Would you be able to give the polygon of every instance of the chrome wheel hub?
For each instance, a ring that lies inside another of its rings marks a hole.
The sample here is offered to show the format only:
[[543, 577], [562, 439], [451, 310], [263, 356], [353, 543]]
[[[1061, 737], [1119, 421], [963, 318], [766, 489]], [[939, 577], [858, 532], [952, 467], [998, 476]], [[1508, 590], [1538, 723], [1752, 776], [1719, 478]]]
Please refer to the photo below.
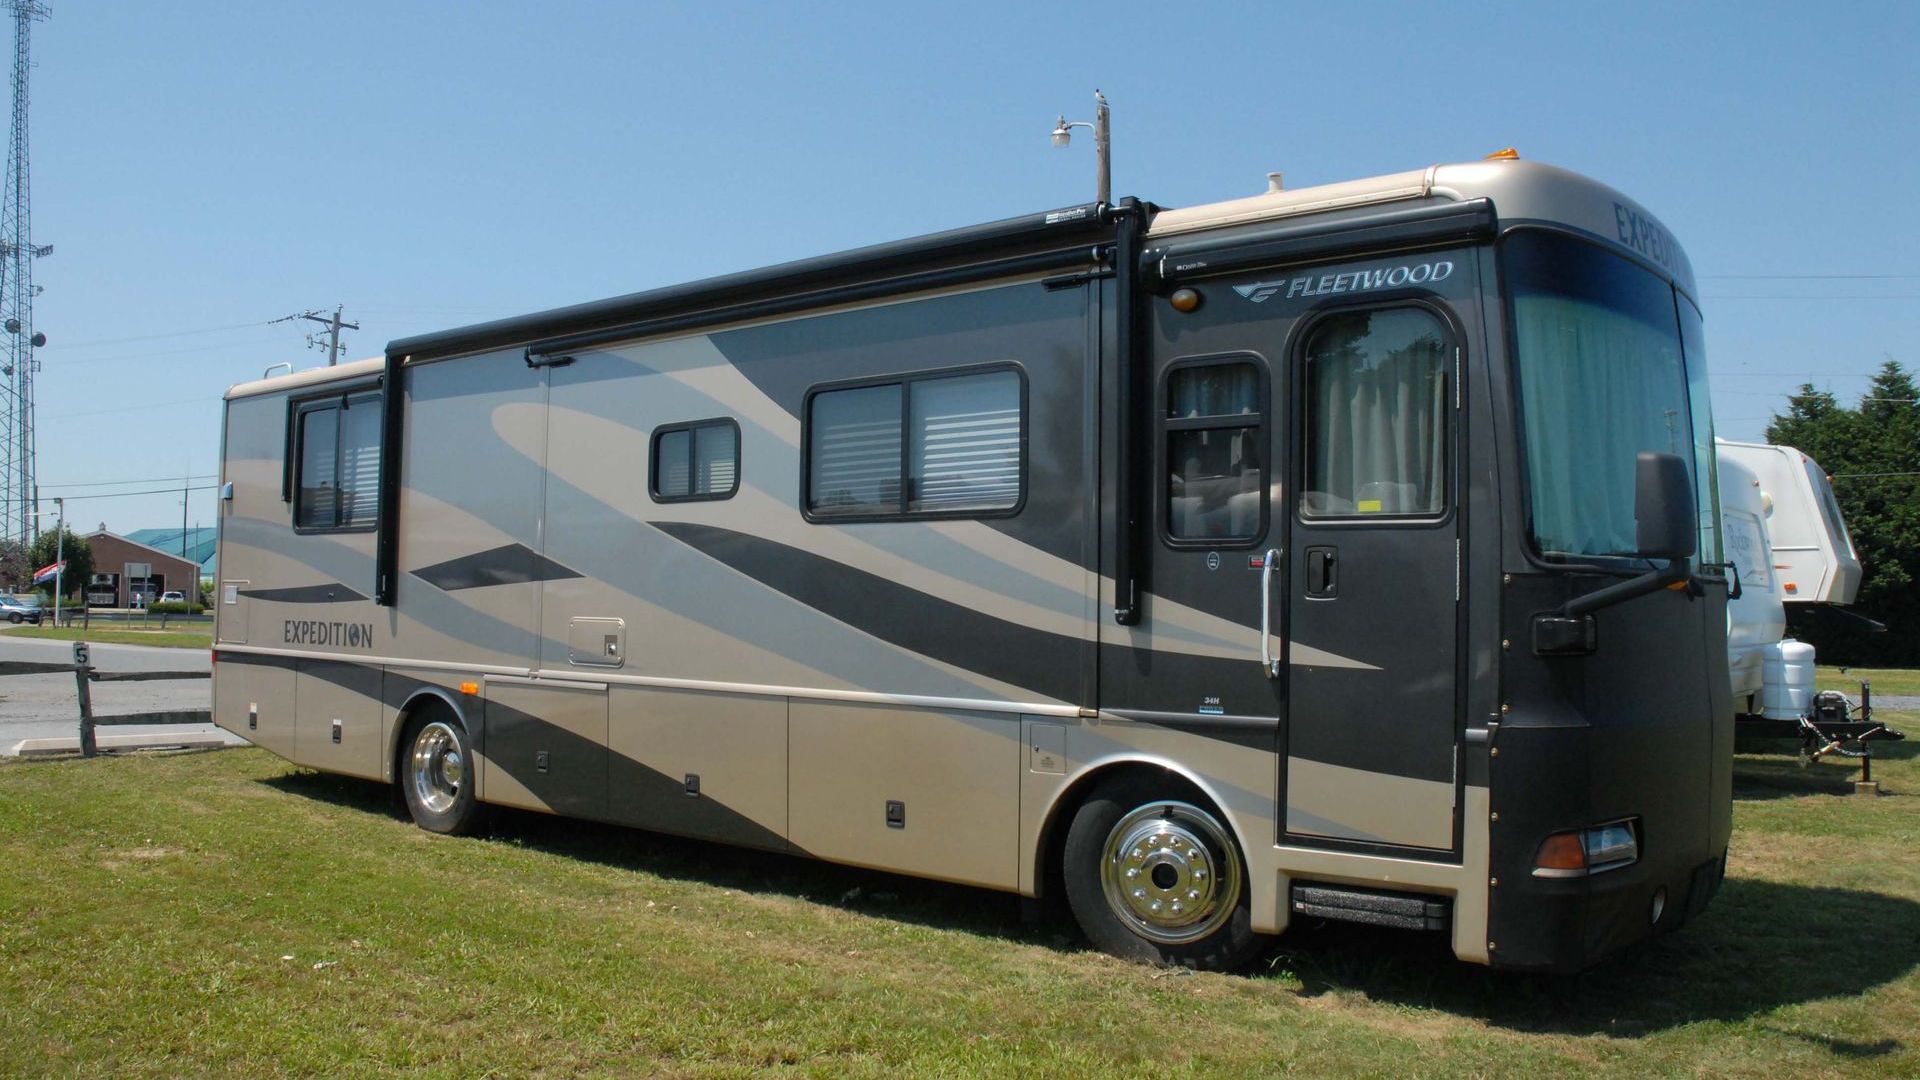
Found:
[[1184, 802], [1155, 802], [1125, 815], [1109, 833], [1102, 858], [1102, 883], [1109, 906], [1135, 933], [1161, 944], [1179, 944], [1201, 939], [1219, 928], [1234, 913], [1242, 886], [1242, 872], [1236, 849], [1223, 826], [1207, 812]]
[[432, 813], [444, 813], [456, 803], [464, 780], [465, 766], [463, 751], [458, 734], [446, 723], [437, 721], [424, 726], [416, 737], [410, 755], [410, 780], [414, 794], [419, 803]]

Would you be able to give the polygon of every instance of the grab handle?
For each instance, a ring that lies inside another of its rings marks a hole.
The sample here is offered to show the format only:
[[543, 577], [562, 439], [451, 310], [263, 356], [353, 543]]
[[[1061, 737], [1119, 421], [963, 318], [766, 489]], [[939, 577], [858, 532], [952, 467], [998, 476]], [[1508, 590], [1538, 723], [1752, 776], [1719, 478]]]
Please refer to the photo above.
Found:
[[1264, 672], [1269, 679], [1279, 679], [1281, 665], [1272, 648], [1271, 622], [1272, 576], [1281, 556], [1279, 549], [1271, 548], [1264, 554], [1260, 585], [1261, 591], [1261, 661]]

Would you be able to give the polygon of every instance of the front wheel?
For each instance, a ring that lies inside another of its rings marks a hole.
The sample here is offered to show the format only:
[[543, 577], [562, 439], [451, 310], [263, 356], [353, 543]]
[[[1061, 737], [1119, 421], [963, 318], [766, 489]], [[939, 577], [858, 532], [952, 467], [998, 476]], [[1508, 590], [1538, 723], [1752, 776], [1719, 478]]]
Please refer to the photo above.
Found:
[[10, 622], [14, 624], [19, 624], [23, 621], [23, 617], [20, 613], [14, 612], [10, 612], [8, 616]]
[[1070, 827], [1064, 850], [1064, 875], [1068, 901], [1077, 921], [1096, 946], [1114, 955], [1149, 963], [1212, 970], [1235, 970], [1251, 962], [1263, 943], [1251, 929], [1245, 862], [1228, 828], [1203, 797], [1182, 782], [1128, 776], [1103, 784], [1080, 806]]
[[483, 809], [473, 791], [473, 763], [465, 731], [457, 719], [435, 712], [415, 722], [403, 746], [398, 777], [409, 812], [419, 826], [433, 832], [451, 835], [473, 835], [483, 827]]

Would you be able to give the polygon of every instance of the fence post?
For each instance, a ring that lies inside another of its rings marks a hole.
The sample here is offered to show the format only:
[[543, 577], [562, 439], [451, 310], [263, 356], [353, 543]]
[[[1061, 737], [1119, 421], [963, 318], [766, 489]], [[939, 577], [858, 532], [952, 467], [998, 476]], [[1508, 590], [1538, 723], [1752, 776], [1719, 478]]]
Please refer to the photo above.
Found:
[[79, 726], [79, 742], [82, 758], [93, 758], [97, 752], [90, 698], [90, 657], [88, 644], [82, 640], [73, 643], [73, 656], [77, 685], [77, 692], [80, 715]]

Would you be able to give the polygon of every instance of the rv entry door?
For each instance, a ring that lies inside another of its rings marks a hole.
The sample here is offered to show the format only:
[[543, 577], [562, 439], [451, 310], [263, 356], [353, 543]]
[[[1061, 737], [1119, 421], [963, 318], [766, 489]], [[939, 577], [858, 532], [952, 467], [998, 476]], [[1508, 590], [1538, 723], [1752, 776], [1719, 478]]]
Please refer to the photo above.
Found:
[[1275, 513], [1286, 521], [1288, 637], [1286, 755], [1282, 780], [1286, 840], [1299, 843], [1334, 842], [1446, 850], [1455, 847], [1457, 614], [1461, 579], [1455, 472], [1459, 392], [1459, 338], [1441, 308], [1418, 301], [1321, 309], [1296, 326], [1290, 358], [1296, 488]]

